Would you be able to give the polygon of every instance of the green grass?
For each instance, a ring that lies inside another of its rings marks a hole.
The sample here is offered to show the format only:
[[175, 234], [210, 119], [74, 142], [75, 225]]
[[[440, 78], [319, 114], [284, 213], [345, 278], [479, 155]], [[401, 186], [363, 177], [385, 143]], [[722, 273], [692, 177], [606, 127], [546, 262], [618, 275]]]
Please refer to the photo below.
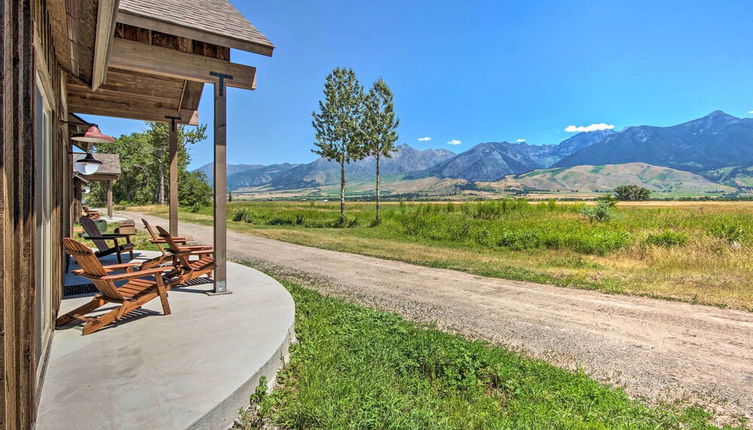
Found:
[[523, 358], [503, 349], [413, 324], [392, 313], [380, 312], [331, 298], [287, 282], [283, 282], [296, 301], [296, 331], [299, 343], [292, 347], [290, 363], [278, 374], [280, 385], [270, 396], [260, 395], [261, 389], [253, 398], [259, 402], [259, 416], [241, 413], [244, 429], [258, 428], [263, 424], [285, 429], [598, 429], [616, 428], [631, 429], [713, 428], [709, 423], [710, 415], [698, 407], [652, 406], [630, 399], [623, 391], [599, 384], [581, 372], [569, 372], [539, 361]]
[[[621, 293], [656, 297], [749, 310], [753, 310], [753, 259], [749, 258], [753, 249], [753, 202], [739, 202], [618, 204], [605, 222], [589, 221], [587, 203], [527, 202], [522, 199], [459, 203], [389, 203], [384, 205], [383, 222], [375, 227], [373, 203], [349, 203], [346, 219], [340, 220], [337, 202], [233, 202], [228, 205], [229, 228], [304, 245], [398, 260], [427, 266], [459, 270], [480, 275]], [[211, 225], [211, 209], [207, 208], [195, 213], [182, 213], [181, 219]], [[139, 209], [165, 215], [164, 208], [149, 207]]]

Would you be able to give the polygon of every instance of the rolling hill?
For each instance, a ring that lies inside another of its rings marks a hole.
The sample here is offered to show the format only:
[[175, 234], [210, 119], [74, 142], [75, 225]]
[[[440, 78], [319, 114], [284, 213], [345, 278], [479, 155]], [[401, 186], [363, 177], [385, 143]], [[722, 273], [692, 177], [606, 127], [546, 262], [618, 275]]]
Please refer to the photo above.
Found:
[[523, 174], [508, 176], [495, 184], [497, 188], [527, 191], [591, 192], [608, 192], [620, 185], [630, 184], [645, 187], [655, 192], [681, 194], [731, 193], [737, 190], [733, 187], [712, 182], [702, 176], [690, 172], [642, 163], [627, 163], [623, 164], [594, 166], [584, 165], [566, 168], [555, 168], [536, 170]]

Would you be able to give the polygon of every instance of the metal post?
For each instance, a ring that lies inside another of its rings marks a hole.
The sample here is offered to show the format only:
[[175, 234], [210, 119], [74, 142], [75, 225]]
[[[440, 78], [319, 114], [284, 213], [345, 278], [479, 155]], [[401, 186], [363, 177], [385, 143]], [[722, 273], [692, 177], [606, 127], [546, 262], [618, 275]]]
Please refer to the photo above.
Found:
[[169, 168], [169, 231], [172, 236], [178, 236], [178, 211], [179, 207], [178, 194], [178, 158], [177, 129], [176, 120], [181, 118], [168, 116], [170, 123], [168, 139], [169, 143], [169, 159], [170, 163]]
[[210, 75], [218, 77], [218, 82], [214, 84], [214, 255], [215, 265], [213, 294], [227, 294], [227, 270], [226, 265], [227, 245], [226, 222], [226, 173], [226, 118], [227, 98], [224, 79], [233, 79], [231, 76], [211, 72]]
[[112, 219], [113, 215], [113, 182], [112, 180], [108, 180], [107, 191], [107, 214], [108, 218]]

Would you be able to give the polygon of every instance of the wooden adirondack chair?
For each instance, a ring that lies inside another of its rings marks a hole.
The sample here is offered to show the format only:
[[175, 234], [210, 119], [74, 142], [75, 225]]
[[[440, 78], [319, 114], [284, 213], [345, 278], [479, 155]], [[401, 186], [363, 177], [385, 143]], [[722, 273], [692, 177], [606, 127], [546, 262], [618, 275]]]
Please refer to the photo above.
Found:
[[[173, 264], [176, 268], [175, 272], [171, 272], [169, 275], [174, 277], [170, 283], [171, 287], [177, 285], [187, 282], [205, 275], [211, 279], [214, 269], [213, 249], [211, 247], [200, 249], [187, 249], [178, 245], [168, 232], [158, 226], [157, 227], [160, 237], [164, 239], [167, 250], [173, 255]], [[191, 260], [190, 256], [197, 256], [198, 259]]]
[[[81, 268], [73, 272], [78, 275], [83, 276], [91, 280], [100, 293], [94, 296], [90, 302], [57, 318], [55, 327], [61, 327], [75, 320], [84, 321], [83, 335], [88, 335], [127, 315], [155, 298], [160, 298], [164, 315], [169, 315], [171, 311], [169, 306], [167, 294], [168, 288], [163, 279], [162, 272], [173, 270], [172, 266], [166, 266], [134, 271], [134, 264], [122, 264], [103, 266], [92, 250], [82, 243], [69, 238], [63, 238], [64, 245], [68, 253], [74, 257]], [[109, 303], [118, 303], [118, 307], [98, 316], [87, 317], [86, 315]], [[128, 280], [125, 284], [117, 287], [115, 281]], [[113, 272], [124, 270], [125, 273], [113, 274]], [[150, 276], [153, 280], [145, 279]]]
[[98, 211], [91, 210], [88, 206], [84, 205], [82, 207], [87, 217], [93, 220], [96, 220], [100, 218], [100, 215]]
[[[142, 219], [142, 221], [151, 238], [148, 242], [155, 244], [161, 252], [163, 256], [167, 257], [168, 255], [162, 245], [166, 245], [166, 240], [163, 238], [158, 236], [151, 225], [146, 219]], [[176, 246], [182, 250], [207, 250], [211, 251], [212, 247], [211, 245], [186, 245], [187, 238], [174, 236], [175, 237], [171, 237]]]
[[[94, 222], [89, 218], [85, 216], [81, 216], [79, 220], [86, 233], [83, 237], [93, 241], [98, 250], [95, 254], [97, 258], [116, 253], [117, 257], [118, 263], [122, 264], [121, 252], [128, 251], [132, 260], [134, 257], [134, 246], [130, 239], [131, 234], [102, 234]], [[111, 240], [115, 244], [111, 248], [107, 242]], [[117, 243], [119, 239], [124, 239], [125, 243], [121, 244]]]

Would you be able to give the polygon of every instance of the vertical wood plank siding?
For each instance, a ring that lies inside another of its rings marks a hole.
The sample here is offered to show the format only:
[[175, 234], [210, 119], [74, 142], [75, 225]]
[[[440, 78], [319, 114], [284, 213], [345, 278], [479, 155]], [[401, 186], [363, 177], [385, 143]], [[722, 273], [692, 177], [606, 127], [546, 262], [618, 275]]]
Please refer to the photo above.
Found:
[[[61, 74], [51, 43], [49, 22], [45, 0], [0, 0], [2, 47], [0, 54], [1, 69], [0, 76], [0, 133], [2, 140], [0, 147], [0, 338], [1, 342], [0, 357], [2, 389], [0, 393], [0, 429], [28, 429], [34, 426], [40, 380], [37, 380], [37, 355], [36, 346], [38, 338], [35, 308], [35, 254], [40, 251], [35, 249], [35, 171], [34, 100], [36, 66], [52, 108], [52, 172], [58, 180], [53, 180], [51, 216], [53, 305], [56, 309], [60, 299], [63, 273], [62, 237], [69, 232], [71, 188], [71, 167], [67, 161], [69, 146], [65, 140], [67, 130], [58, 122], [65, 114], [62, 109], [63, 92]], [[39, 46], [34, 46], [35, 39]]]

